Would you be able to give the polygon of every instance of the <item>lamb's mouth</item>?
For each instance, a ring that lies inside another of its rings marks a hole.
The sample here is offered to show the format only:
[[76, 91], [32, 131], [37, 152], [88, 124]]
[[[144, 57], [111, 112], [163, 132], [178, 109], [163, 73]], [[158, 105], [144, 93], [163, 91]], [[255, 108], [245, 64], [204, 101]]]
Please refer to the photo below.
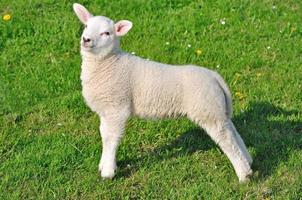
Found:
[[94, 45], [90, 46], [81, 45], [81, 49], [86, 51], [90, 51], [94, 49], [96, 47]]

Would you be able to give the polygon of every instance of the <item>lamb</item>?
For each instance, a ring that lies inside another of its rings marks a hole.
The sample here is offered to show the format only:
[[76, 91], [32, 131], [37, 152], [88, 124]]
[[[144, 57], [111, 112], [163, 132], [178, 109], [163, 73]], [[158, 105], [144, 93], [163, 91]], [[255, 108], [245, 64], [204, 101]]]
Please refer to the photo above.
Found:
[[232, 110], [232, 103], [231, 94], [226, 84], [219, 74], [206, 68], [191, 65], [183, 66], [175, 66], [147, 60], [124, 52], [120, 49], [119, 38], [127, 33], [132, 27], [132, 21], [122, 20], [115, 23], [109, 18], [102, 16], [94, 16], [82, 5], [75, 3], [73, 8], [78, 18], [85, 26], [80, 42], [82, 59], [81, 74], [82, 93], [87, 105], [101, 117], [100, 132], [102, 139], [102, 153], [99, 165], [99, 170], [103, 178], [113, 178], [116, 170], [116, 152], [124, 131], [127, 120], [131, 115], [148, 118], [157, 118], [185, 116], [202, 127], [228, 157], [233, 166], [240, 182], [246, 181], [252, 173], [251, 167], [252, 159], [242, 139], [231, 120]]

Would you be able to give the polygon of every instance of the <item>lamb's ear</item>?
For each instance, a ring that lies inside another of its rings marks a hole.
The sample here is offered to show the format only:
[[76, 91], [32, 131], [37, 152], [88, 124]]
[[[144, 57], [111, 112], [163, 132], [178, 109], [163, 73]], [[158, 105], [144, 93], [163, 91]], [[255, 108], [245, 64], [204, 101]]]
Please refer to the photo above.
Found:
[[126, 34], [132, 27], [132, 22], [127, 20], [120, 20], [122, 21], [118, 21], [115, 25], [115, 32], [117, 36], [122, 36]]
[[74, 11], [80, 20], [83, 24], [86, 24], [89, 18], [93, 17], [93, 15], [89, 13], [89, 12], [85, 7], [80, 4], [76, 3], [74, 3], [73, 6]]

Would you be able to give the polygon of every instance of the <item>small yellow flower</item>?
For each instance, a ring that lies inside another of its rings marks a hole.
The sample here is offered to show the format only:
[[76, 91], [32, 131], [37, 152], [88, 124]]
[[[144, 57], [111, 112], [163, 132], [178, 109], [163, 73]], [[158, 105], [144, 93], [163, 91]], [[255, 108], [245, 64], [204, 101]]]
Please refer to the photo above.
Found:
[[7, 14], [6, 13], [3, 17], [4, 22], [5, 21], [7, 21], [11, 20], [11, 15]]
[[199, 57], [202, 53], [202, 50], [201, 49], [197, 49], [196, 52], [196, 53]]
[[259, 77], [263, 75], [263, 74], [259, 72], [260, 73], [256, 73], [256, 76]]
[[242, 94], [239, 92], [235, 92], [235, 96], [240, 96]]
[[236, 93], [235, 91], [235, 96], [240, 100], [244, 99], [244, 96], [241, 92], [237, 91]]

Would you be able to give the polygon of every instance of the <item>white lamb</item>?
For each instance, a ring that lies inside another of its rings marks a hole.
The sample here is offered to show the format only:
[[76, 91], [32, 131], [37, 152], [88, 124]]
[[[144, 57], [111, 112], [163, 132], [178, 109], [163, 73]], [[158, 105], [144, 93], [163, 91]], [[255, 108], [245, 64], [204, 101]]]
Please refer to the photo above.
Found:
[[103, 178], [113, 178], [116, 170], [116, 152], [124, 131], [125, 124], [130, 115], [151, 118], [158, 118], [180, 116], [186, 116], [205, 130], [211, 138], [215, 141], [230, 160], [240, 181], [245, 181], [252, 173], [251, 167], [252, 159], [243, 141], [231, 121], [232, 103], [230, 91], [220, 75], [213, 71], [200, 67], [190, 65], [184, 66], [174, 66], [146, 60], [122, 51], [119, 46], [119, 38], [127, 33], [132, 27], [132, 22], [125, 20], [115, 23], [109, 18], [102, 16], [92, 16], [84, 6], [75, 3], [73, 7], [76, 14], [85, 27], [81, 40], [82, 67], [81, 78], [83, 88], [82, 92], [87, 105], [100, 116], [101, 120], [100, 130], [103, 146], [99, 169]]

